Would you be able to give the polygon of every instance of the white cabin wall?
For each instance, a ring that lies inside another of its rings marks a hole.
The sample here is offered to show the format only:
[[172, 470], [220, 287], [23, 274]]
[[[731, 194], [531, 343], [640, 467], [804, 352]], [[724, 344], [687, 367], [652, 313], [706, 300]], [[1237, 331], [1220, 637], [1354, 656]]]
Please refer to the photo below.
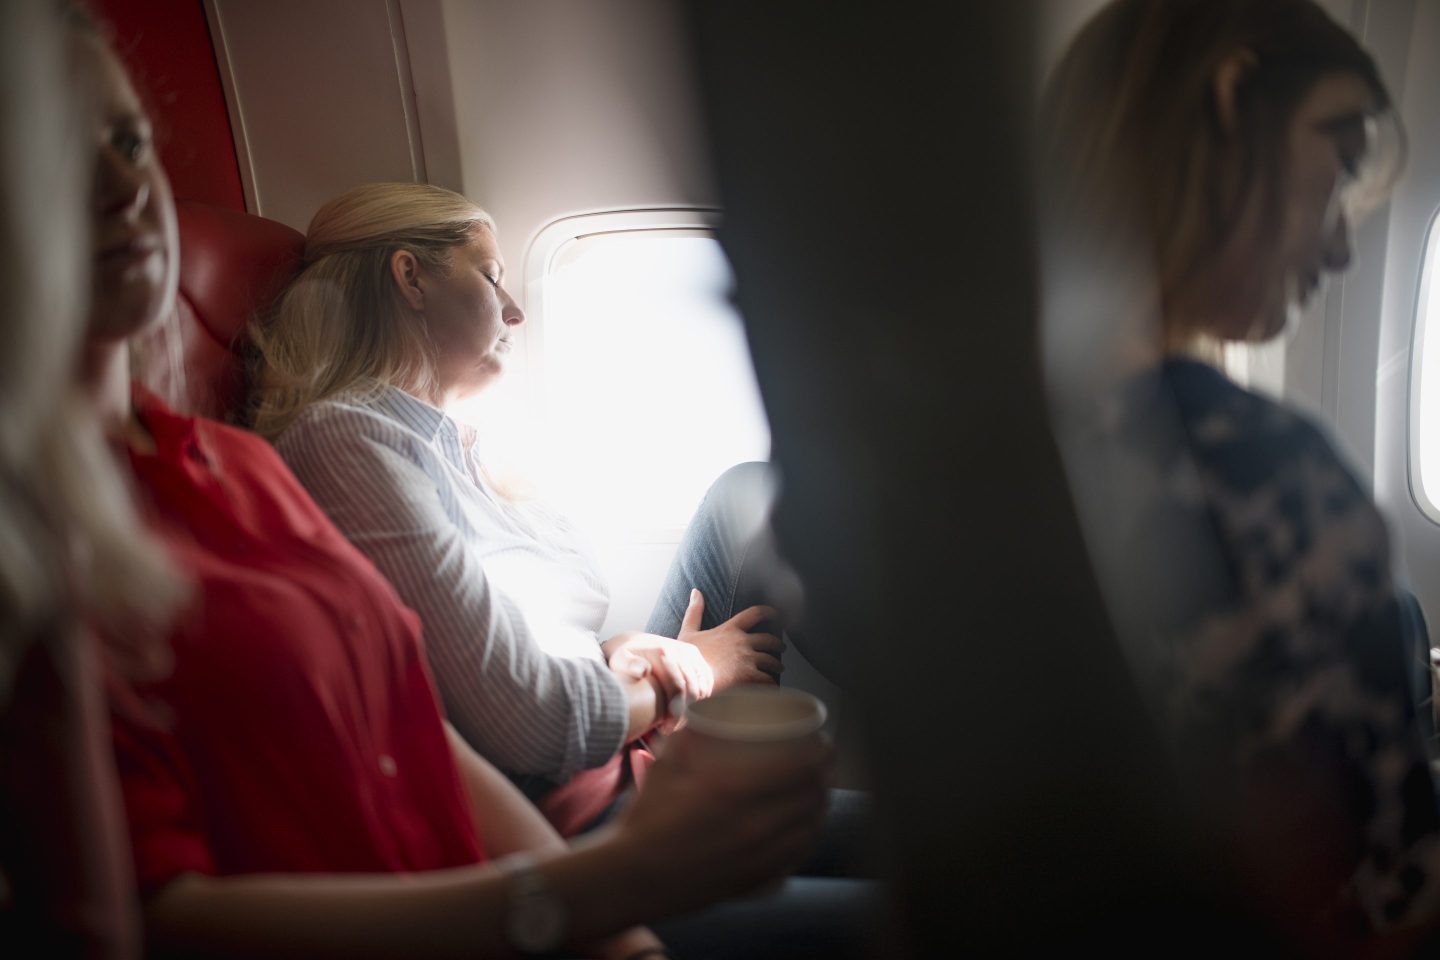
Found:
[[488, 208], [499, 222], [502, 251], [514, 271], [523, 263], [526, 244], [545, 224], [578, 212], [663, 206], [714, 206], [716, 202], [677, 6], [672, 0], [601, 0], [518, 3], [511, 0], [208, 0], [207, 8], [243, 151], [240, 163], [254, 186], [253, 211], [303, 229], [320, 203], [349, 186], [380, 179], [423, 180], [461, 190]]
[[695, 92], [681, 32], [679, 5], [669, 0], [589, 0], [585, 2], [516, 3], [511, 0], [438, 0], [444, 22], [453, 91], [456, 135], [462, 163], [458, 188], [486, 207], [498, 221], [501, 247], [512, 273], [519, 275], [529, 241], [549, 222], [575, 213], [652, 207], [717, 205]]
[[328, 198], [355, 185], [376, 180], [414, 180], [426, 177], [403, 29], [395, 0], [207, 0], [207, 13], [231, 112], [231, 122], [250, 211], [304, 230], [317, 207]]

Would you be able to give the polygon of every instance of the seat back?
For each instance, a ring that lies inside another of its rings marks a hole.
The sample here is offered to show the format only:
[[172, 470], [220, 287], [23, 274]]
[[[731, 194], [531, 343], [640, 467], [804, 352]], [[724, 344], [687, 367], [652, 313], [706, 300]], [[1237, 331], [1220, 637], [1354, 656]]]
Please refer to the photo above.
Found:
[[141, 346], [140, 378], [179, 411], [235, 422], [240, 416], [246, 389], [245, 364], [246, 329], [249, 322], [269, 305], [299, 269], [305, 238], [288, 226], [260, 217], [195, 202], [177, 202], [181, 248], [179, 290], [173, 316]]

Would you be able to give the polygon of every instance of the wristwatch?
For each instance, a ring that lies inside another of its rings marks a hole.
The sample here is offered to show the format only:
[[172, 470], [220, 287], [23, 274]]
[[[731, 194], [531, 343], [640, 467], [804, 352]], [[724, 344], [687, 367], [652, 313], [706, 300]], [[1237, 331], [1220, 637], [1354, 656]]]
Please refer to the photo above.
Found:
[[546, 955], [558, 949], [564, 942], [568, 926], [568, 914], [564, 904], [546, 882], [531, 856], [520, 852], [507, 858], [506, 906], [503, 921], [504, 935], [509, 945], [523, 955], [532, 956]]

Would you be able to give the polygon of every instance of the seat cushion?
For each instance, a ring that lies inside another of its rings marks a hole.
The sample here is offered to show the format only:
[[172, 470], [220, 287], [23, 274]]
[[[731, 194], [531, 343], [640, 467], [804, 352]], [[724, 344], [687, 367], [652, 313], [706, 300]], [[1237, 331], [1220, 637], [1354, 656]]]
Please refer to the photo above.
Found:
[[234, 422], [239, 419], [246, 389], [244, 362], [247, 324], [261, 311], [265, 310], [298, 270], [304, 245], [303, 236], [288, 226], [264, 218], [194, 202], [177, 203], [181, 246], [179, 292], [174, 312], [161, 329], [138, 346], [140, 378], [171, 405], [188, 413]]

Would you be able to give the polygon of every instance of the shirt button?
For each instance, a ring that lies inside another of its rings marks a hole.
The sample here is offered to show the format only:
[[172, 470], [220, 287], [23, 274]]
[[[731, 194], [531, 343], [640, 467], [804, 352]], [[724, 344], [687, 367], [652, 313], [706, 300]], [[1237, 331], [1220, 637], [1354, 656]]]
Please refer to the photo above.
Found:
[[378, 765], [381, 772], [388, 777], [395, 777], [397, 773], [397, 766], [395, 761], [390, 755], [381, 755], [378, 761]]
[[350, 612], [347, 617], [347, 623], [350, 629], [357, 632], [361, 630], [363, 626], [363, 619], [358, 613]]

